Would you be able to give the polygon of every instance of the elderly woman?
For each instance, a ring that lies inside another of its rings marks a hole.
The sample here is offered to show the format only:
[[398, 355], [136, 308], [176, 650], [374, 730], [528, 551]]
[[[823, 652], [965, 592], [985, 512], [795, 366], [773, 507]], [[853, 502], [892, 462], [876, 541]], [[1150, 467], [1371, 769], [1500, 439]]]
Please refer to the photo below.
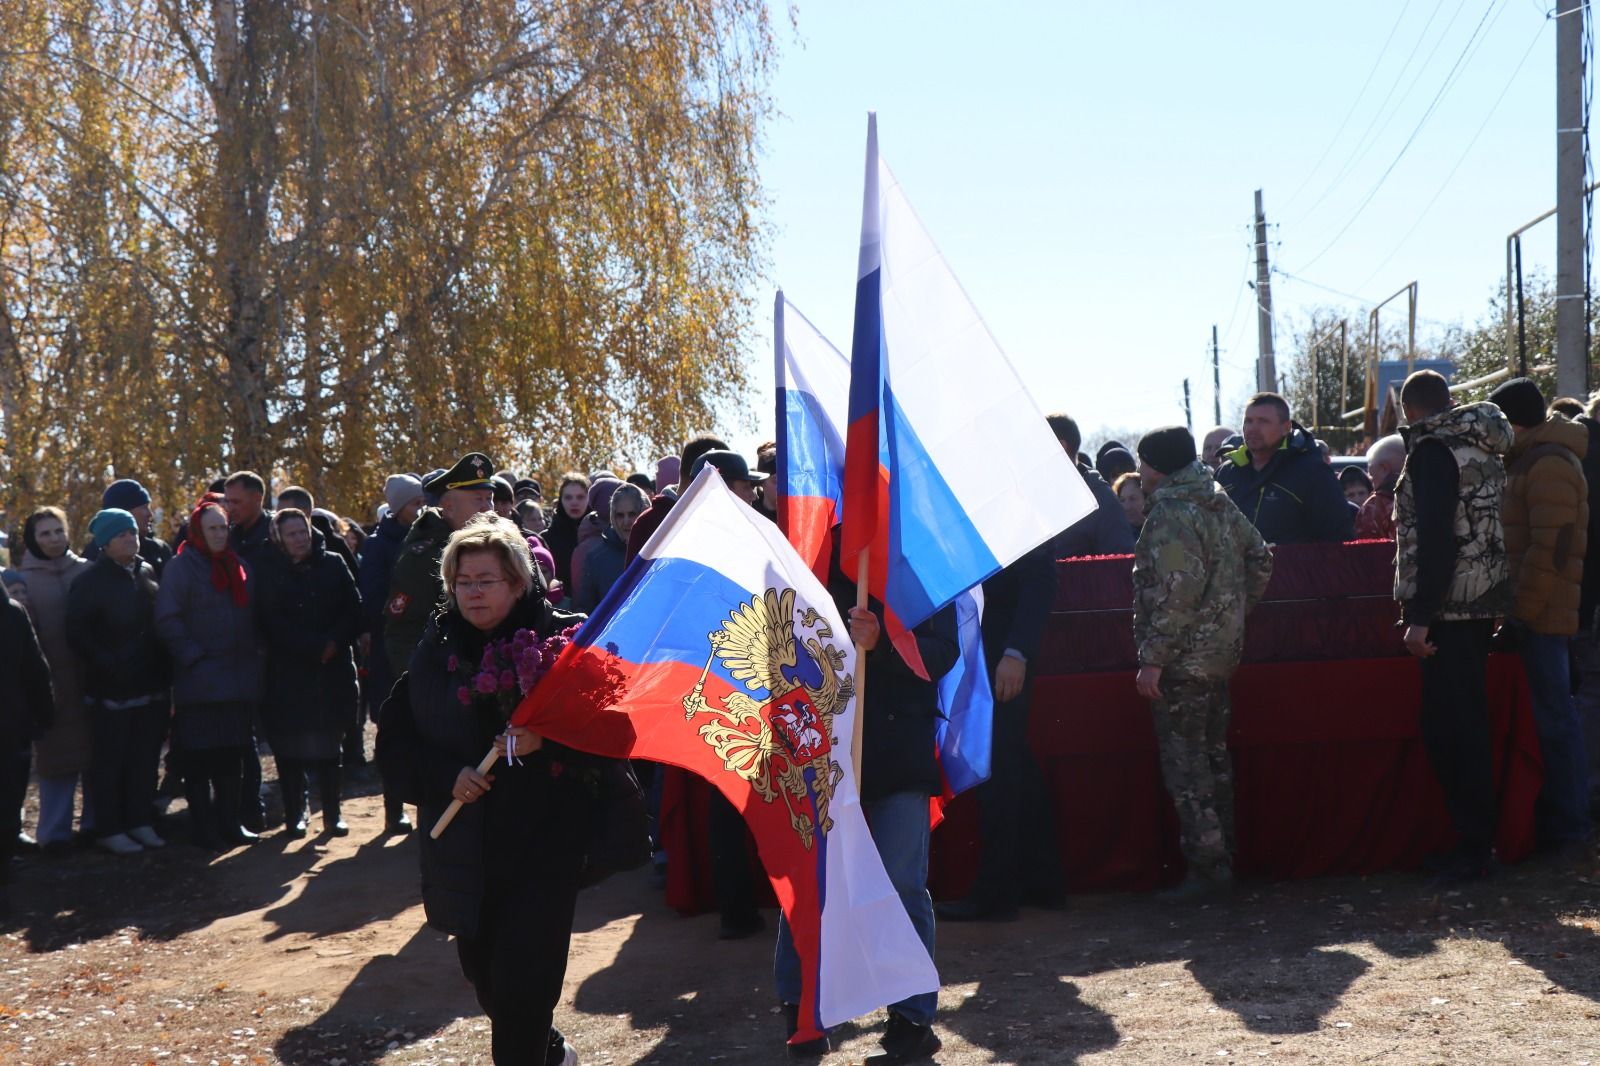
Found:
[[573, 567], [580, 585], [574, 606], [583, 613], [592, 612], [624, 570], [628, 537], [637, 519], [649, 505], [649, 498], [641, 488], [630, 482], [615, 487], [609, 499], [608, 524], [599, 536], [586, 543], [583, 567]]
[[68, 595], [68, 638], [86, 666], [84, 686], [94, 738], [90, 777], [98, 845], [115, 854], [133, 854], [165, 843], [152, 826], [158, 764], [170, 713], [168, 660], [156, 631], [154, 615], [158, 586], [155, 568], [140, 556], [139, 528], [135, 515], [115, 507], [98, 512], [89, 524], [97, 559], [76, 581]]
[[[18, 569], [28, 585], [27, 608], [51, 671], [55, 704], [54, 724], [34, 743], [34, 772], [38, 775], [40, 807], [36, 838], [41, 848], [51, 851], [65, 851], [72, 843], [74, 806], [80, 778], [86, 778], [92, 759], [91, 725], [84, 694], [84, 667], [67, 636], [67, 604], [70, 587], [91, 565], [69, 549], [69, 532], [65, 513], [56, 507], [43, 507], [25, 520], [23, 534], [24, 552]], [[91, 793], [86, 779], [81, 828], [87, 837], [93, 833], [94, 813]]]
[[[440, 560], [447, 607], [432, 618], [410, 662], [409, 684], [398, 687], [384, 709], [378, 747], [383, 771], [420, 810], [425, 828], [433, 826], [453, 798], [465, 806], [439, 839], [422, 838], [422, 896], [429, 925], [456, 937], [461, 965], [492, 1025], [492, 1054], [495, 1064], [576, 1064], [576, 1055], [551, 1023], [565, 971], [574, 909], [594, 806], [586, 758], [507, 723], [502, 703], [494, 696], [477, 696], [471, 682], [487, 648], [528, 629], [541, 640], [580, 619], [552, 608], [521, 531], [493, 515], [479, 515], [451, 535]], [[482, 776], [474, 768], [493, 744], [503, 748], [509, 738], [519, 759]]]
[[259, 837], [242, 827], [240, 818], [244, 759], [253, 740], [252, 719], [261, 693], [263, 658], [253, 609], [256, 581], [248, 566], [229, 545], [229, 522], [220, 497], [208, 493], [188, 518], [188, 537], [165, 569], [156, 600], [156, 628], [172, 660], [174, 672], [172, 746], [184, 767], [185, 795], [189, 806], [192, 842], [203, 848], [252, 843]]
[[257, 620], [268, 650], [262, 719], [277, 765], [284, 806], [286, 833], [293, 839], [307, 835], [307, 771], [314, 771], [319, 786], [324, 834], [345, 836], [350, 831], [341, 816], [341, 745], [345, 732], [358, 718], [359, 695], [352, 649], [362, 629], [361, 601], [353, 576], [344, 561], [328, 549], [323, 535], [298, 508], [279, 509], [272, 518], [272, 537], [278, 551], [263, 558], [257, 589]]

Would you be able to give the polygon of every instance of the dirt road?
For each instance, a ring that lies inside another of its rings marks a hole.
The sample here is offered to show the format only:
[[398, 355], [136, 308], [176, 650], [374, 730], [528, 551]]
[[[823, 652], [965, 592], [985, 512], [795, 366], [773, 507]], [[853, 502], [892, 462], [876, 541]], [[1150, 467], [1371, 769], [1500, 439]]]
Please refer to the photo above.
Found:
[[[1600, 898], [1592, 860], [1576, 868], [1525, 866], [1464, 894], [1436, 897], [1413, 875], [1248, 887], [1224, 906], [1182, 907], [1145, 897], [1075, 897], [1065, 912], [1028, 912], [1020, 923], [939, 929], [941, 1062], [961, 1066], [991, 1063], [1349, 1062], [1600, 1063]], [[215, 858], [178, 844], [126, 860], [87, 851], [61, 859], [30, 858], [17, 870], [20, 929], [0, 939], [0, 1063], [488, 1064], [488, 1032], [447, 940], [422, 925], [414, 838], [381, 838], [381, 803], [368, 796], [347, 804], [351, 837], [288, 842], [280, 835]], [[581, 1050], [583, 1064], [786, 1062], [770, 991], [770, 937], [719, 943], [714, 917], [683, 919], [671, 912], [640, 875], [615, 879], [583, 896], [558, 1023]], [[880, 1019], [844, 1026], [829, 1065], [858, 1061], [875, 1048]]]

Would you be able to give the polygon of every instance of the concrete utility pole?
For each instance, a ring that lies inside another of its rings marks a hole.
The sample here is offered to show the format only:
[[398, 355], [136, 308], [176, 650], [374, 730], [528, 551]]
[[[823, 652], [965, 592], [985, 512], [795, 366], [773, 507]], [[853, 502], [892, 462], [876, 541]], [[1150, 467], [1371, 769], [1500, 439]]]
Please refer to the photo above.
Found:
[[1183, 382], [1184, 390], [1184, 401], [1186, 421], [1186, 426], [1192, 435], [1193, 429], [1193, 422], [1191, 404], [1190, 379], [1185, 378]]
[[1219, 353], [1217, 325], [1213, 324], [1212, 331], [1212, 350], [1214, 397], [1214, 415], [1213, 426], [1221, 426]]
[[1588, 390], [1588, 355], [1585, 323], [1587, 279], [1586, 264], [1583, 74], [1583, 34], [1588, 15], [1589, 0], [1566, 0], [1567, 7], [1557, 12], [1557, 223], [1556, 346], [1557, 390], [1562, 395], [1585, 397]]
[[1258, 337], [1259, 347], [1257, 385], [1258, 391], [1272, 391], [1277, 381], [1275, 366], [1272, 308], [1267, 243], [1267, 228], [1263, 204], [1262, 189], [1255, 190], [1255, 241], [1257, 277], [1256, 284], [1256, 296], [1258, 316]]

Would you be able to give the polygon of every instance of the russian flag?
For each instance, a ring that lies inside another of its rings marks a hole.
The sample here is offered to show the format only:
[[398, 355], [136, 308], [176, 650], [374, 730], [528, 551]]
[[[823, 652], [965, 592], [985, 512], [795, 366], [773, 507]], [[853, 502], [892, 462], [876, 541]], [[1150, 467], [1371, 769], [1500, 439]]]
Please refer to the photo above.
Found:
[[780, 529], [822, 582], [828, 581], [832, 532], [842, 513], [845, 448], [842, 427], [849, 399], [850, 361], [779, 291], [775, 298], [774, 319], [776, 394], [778, 520]]
[[[776, 356], [779, 526], [821, 580], [826, 581], [830, 564], [832, 527], [841, 519], [845, 454], [844, 431], [849, 402], [851, 362], [779, 291], [775, 296], [774, 325]], [[935, 735], [945, 792], [934, 800], [933, 817], [938, 822], [945, 801], [987, 779], [990, 773], [993, 703], [981, 636], [982, 591], [976, 587], [956, 599], [961, 657], [939, 683], [942, 716]]]
[[1050, 432], [1040, 411], [920, 222], [894, 177], [879, 158], [876, 115], [870, 115], [852, 348], [841, 556], [847, 568], [867, 552], [872, 593], [885, 605], [887, 632], [904, 659], [924, 674], [908, 631], [943, 606], [1095, 509], [1093, 496]]
[[743, 813], [794, 937], [804, 980], [797, 1042], [818, 1038], [823, 1029], [939, 986], [938, 975], [883, 868], [860, 807], [849, 743], [858, 709], [853, 680], [855, 656], [846, 627], [822, 583], [771, 523], [733, 496], [713, 469], [696, 479], [551, 669], [519, 707], [513, 720], [562, 745], [613, 757], [638, 757], [679, 766], [706, 779]]

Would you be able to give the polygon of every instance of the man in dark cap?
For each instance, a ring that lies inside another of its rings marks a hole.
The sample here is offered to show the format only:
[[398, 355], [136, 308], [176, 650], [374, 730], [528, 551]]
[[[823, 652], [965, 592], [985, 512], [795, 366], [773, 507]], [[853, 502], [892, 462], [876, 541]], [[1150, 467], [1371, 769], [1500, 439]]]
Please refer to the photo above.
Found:
[[1189, 898], [1225, 888], [1231, 883], [1233, 816], [1231, 769], [1226, 742], [1230, 706], [1228, 684], [1240, 660], [1246, 616], [1263, 594], [1272, 571], [1272, 556], [1263, 538], [1213, 478], [1210, 467], [1198, 460], [1192, 435], [1182, 426], [1154, 430], [1139, 442], [1140, 476], [1148, 498], [1147, 518], [1136, 545], [1133, 581], [1135, 594], [1134, 635], [1139, 665], [1136, 686], [1140, 695], [1151, 701], [1164, 781], [1175, 802], [1188, 875], [1176, 893]]
[[[101, 509], [119, 509], [133, 514], [139, 534], [139, 556], [151, 566], [158, 581], [165, 564], [174, 556], [174, 550], [163, 540], [154, 536], [150, 493], [135, 479], [119, 479], [106, 488], [102, 496]], [[92, 538], [82, 554], [91, 562], [97, 558], [103, 549]]]
[[448, 537], [476, 514], [493, 510], [493, 461], [484, 453], [471, 452], [451, 466], [422, 480], [423, 493], [438, 497], [438, 505], [423, 508], [409, 530], [391, 576], [388, 598], [385, 605], [384, 649], [395, 678], [405, 671], [430, 615], [443, 596], [443, 585], [438, 567]]
[[1525, 377], [1501, 384], [1489, 397], [1514, 427], [1514, 439], [1505, 461], [1508, 474], [1501, 515], [1514, 598], [1506, 625], [1514, 632], [1528, 679], [1544, 765], [1544, 778], [1535, 817], [1540, 846], [1553, 851], [1579, 851], [1590, 837], [1588, 771], [1583, 734], [1571, 688], [1569, 643], [1578, 630], [1589, 519], [1589, 502], [1582, 462], [1588, 451], [1589, 432], [1560, 413], [1548, 410], [1539, 386]]
[[741, 455], [730, 450], [714, 450], [706, 452], [691, 465], [690, 483], [707, 464], [716, 467], [724, 481], [737, 497], [753, 507], [757, 505], [759, 485], [769, 479], [769, 475], [758, 470], [751, 470], [746, 459]]
[[492, 509], [501, 517], [516, 521], [514, 492], [511, 482], [501, 475], [497, 475], [491, 478]]

